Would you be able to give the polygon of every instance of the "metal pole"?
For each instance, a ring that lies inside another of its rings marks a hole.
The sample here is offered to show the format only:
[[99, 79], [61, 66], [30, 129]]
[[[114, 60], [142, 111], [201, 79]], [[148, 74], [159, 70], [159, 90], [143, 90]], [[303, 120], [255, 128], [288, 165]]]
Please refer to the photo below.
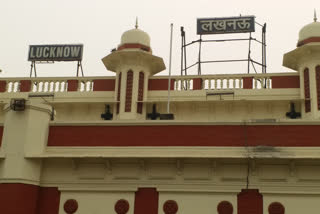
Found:
[[173, 27], [173, 23], [171, 23], [170, 28], [171, 28], [170, 37], [170, 45], [169, 60], [169, 71], [168, 86], [168, 96], [167, 111], [168, 115], [170, 112], [170, 98], [171, 82], [171, 69], [172, 53], [172, 43]]
[[202, 35], [200, 35], [199, 45], [199, 49], [198, 64], [198, 75], [201, 75], [201, 49]]
[[249, 40], [249, 44], [248, 59], [248, 73], [250, 73], [250, 68], [251, 54], [251, 31], [249, 35], [250, 36]]
[[33, 65], [33, 60], [31, 63], [30, 75], [30, 79], [32, 77]]
[[82, 72], [82, 77], [84, 77], [84, 74], [82, 66], [82, 62], [80, 60], [79, 64], [80, 62], [81, 74]]
[[261, 69], [262, 67], [262, 73], [264, 73], [264, 25], [262, 28], [262, 40], [260, 41], [262, 41], [261, 45], [262, 49], [261, 48], [262, 52], [262, 56], [261, 54], [262, 58], [262, 64]]
[[265, 23], [263, 28], [264, 32], [263, 36], [264, 40], [263, 39], [264, 51], [264, 73], [266, 73], [266, 67], [267, 69], [266, 60], [266, 23]]
[[36, 70], [36, 66], [35, 62], [33, 62], [34, 66], [33, 65], [35, 76], [36, 78], [37, 76]]
[[76, 77], [80, 76], [79, 75], [79, 65], [80, 67], [79, 62], [81, 61], [78, 61], [77, 64], [77, 70]]
[[181, 33], [181, 76], [183, 76], [183, 58], [184, 48], [183, 50], [184, 45], [183, 41], [185, 40], [183, 40], [184, 34], [183, 27], [182, 26], [180, 27]]
[[185, 67], [184, 65], [185, 75], [187, 75], [187, 65], [186, 50], [186, 40], [185, 31], [184, 33], [184, 38], [183, 36], [184, 44], [184, 59]]

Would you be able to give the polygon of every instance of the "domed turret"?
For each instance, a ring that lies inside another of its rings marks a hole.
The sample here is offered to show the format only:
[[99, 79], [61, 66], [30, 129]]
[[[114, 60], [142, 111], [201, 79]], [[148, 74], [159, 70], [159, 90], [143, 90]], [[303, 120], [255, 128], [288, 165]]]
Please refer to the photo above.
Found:
[[121, 42], [120, 46], [124, 44], [139, 44], [144, 45], [150, 47], [150, 39], [149, 35], [145, 32], [137, 28], [131, 30], [129, 30], [123, 33], [121, 37]]
[[165, 69], [165, 65], [162, 58], [152, 55], [150, 44], [150, 38], [148, 34], [138, 28], [137, 21], [136, 24], [135, 29], [129, 30], [123, 33], [121, 37], [121, 42], [117, 49], [112, 51], [110, 54], [102, 59], [105, 66], [108, 70], [116, 72], [116, 99], [117, 103], [114, 107], [114, 120], [128, 120], [132, 119], [137, 120], [144, 120], [146, 116], [146, 105], [145, 101], [148, 91], [149, 77]]
[[283, 61], [283, 66], [295, 70], [299, 72], [300, 86], [300, 96], [305, 102], [301, 102], [301, 106], [302, 118], [319, 119], [320, 117], [320, 83], [319, 79], [320, 75], [320, 66], [319, 62], [320, 56], [320, 23], [317, 21], [316, 14], [314, 14], [314, 22], [307, 25], [302, 28], [299, 33], [299, 40], [296, 49], [284, 54]]
[[311, 23], [305, 26], [300, 30], [299, 34], [299, 38], [297, 46], [299, 47], [300, 46], [313, 42], [320, 42], [320, 22], [317, 22], [316, 13], [314, 17], [314, 22]]
[[119, 46], [118, 45], [118, 50], [129, 50], [136, 49], [152, 53], [150, 46], [150, 36], [145, 32], [139, 29], [138, 28], [138, 24], [136, 20], [136, 23], [135, 28], [127, 31], [122, 34], [121, 38], [121, 42]]

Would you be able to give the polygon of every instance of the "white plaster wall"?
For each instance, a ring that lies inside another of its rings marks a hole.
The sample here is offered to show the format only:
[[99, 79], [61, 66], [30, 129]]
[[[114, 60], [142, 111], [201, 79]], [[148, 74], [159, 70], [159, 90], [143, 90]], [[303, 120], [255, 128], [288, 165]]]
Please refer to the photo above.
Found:
[[178, 193], [170, 192], [159, 192], [159, 205], [158, 214], [164, 214], [163, 208], [163, 204], [168, 200], [175, 200], [179, 206], [177, 214], [218, 214], [217, 207], [220, 202], [225, 200], [230, 202], [233, 206], [235, 214], [237, 209], [237, 193], [211, 193], [205, 192], [207, 193], [193, 192], [182, 192]]
[[[251, 120], [262, 119], [286, 119], [286, 112], [290, 112], [290, 102], [288, 101], [271, 102], [261, 101], [255, 101], [250, 102], [248, 101], [238, 102], [222, 101], [220, 102], [178, 102], [170, 104], [170, 112], [175, 114], [175, 120], [184, 121], [236, 121]], [[158, 103], [157, 106], [157, 112], [162, 113], [166, 113], [166, 103]], [[148, 113], [152, 111], [152, 104], [149, 104], [147, 108]], [[295, 111], [299, 112], [300, 110], [297, 104]]]
[[280, 195], [274, 194], [267, 194], [263, 193], [263, 198], [264, 214], [268, 214], [268, 209], [269, 205], [273, 202], [280, 202], [285, 208], [285, 214], [318, 214], [320, 209], [320, 196], [318, 195], [296, 195], [278, 194]]
[[123, 199], [127, 200], [129, 203], [129, 210], [126, 214], [133, 214], [134, 210], [134, 192], [121, 192], [95, 191], [79, 191], [71, 192], [67, 191], [67, 192], [62, 191], [61, 194], [60, 203], [59, 214], [66, 214], [63, 207], [65, 202], [69, 199], [73, 199], [77, 200], [78, 204], [78, 209], [75, 214], [115, 214], [114, 206], [118, 200]]

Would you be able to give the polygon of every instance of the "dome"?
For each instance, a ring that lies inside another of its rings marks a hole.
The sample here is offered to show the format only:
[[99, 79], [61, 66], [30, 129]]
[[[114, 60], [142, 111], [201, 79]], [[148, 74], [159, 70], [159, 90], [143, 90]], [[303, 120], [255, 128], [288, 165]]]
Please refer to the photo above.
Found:
[[300, 30], [299, 35], [299, 42], [300, 42], [306, 39], [313, 37], [320, 37], [320, 22], [313, 22], [305, 26]]
[[145, 32], [137, 28], [131, 30], [129, 30], [123, 33], [121, 37], [121, 42], [120, 46], [124, 44], [140, 44], [145, 46], [150, 47], [150, 39], [149, 35]]

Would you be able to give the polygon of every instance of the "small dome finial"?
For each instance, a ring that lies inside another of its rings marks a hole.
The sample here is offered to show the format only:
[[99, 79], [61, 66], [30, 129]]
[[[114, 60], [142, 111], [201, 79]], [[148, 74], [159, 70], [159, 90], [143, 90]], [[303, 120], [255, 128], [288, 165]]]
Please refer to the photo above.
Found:
[[314, 22], [318, 22], [317, 21], [316, 9], [314, 9]]
[[138, 17], [136, 17], [136, 21], [135, 28], [138, 29]]

